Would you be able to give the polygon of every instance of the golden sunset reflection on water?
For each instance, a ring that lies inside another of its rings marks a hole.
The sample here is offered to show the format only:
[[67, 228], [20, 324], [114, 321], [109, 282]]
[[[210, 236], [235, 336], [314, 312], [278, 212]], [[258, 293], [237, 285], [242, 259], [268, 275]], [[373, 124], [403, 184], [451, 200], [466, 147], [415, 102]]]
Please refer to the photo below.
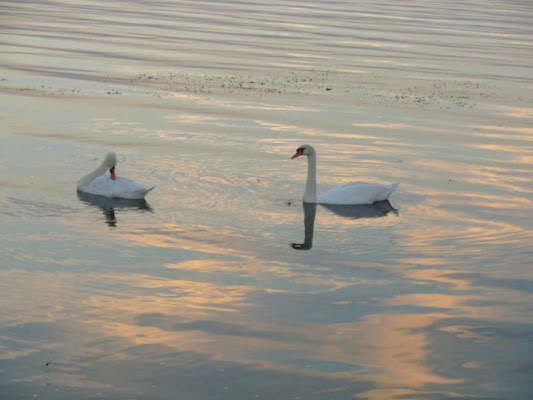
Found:
[[[453, 4], [444, 2], [292, 1], [288, 3], [163, 1], [154, 3], [54, 0], [46, 3], [5, 1], [0, 76], [0, 170], [0, 398], [65, 400], [266, 399], [421, 399], [480, 398], [489, 400], [530, 398], [532, 315], [531, 225], [533, 185], [531, 167], [533, 143], [529, 29], [532, 11], [528, 1], [504, 1], [496, 8], [474, 1]], [[354, 180], [400, 185], [386, 203], [343, 207], [302, 204], [308, 171], [306, 157], [290, 158], [303, 143], [317, 148], [317, 193]], [[76, 194], [76, 181], [98, 167], [109, 150], [117, 153], [116, 174], [155, 189], [142, 201], [131, 202]]]

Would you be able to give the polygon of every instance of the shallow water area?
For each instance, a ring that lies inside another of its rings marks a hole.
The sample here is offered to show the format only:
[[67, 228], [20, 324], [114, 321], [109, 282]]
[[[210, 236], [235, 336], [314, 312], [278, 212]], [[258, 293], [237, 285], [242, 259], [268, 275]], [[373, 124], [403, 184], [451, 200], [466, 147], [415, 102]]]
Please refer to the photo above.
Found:
[[[367, 399], [530, 398], [532, 311], [533, 129], [531, 3], [464, 1], [460, 6], [439, 2], [259, 2], [163, 1], [155, 3], [66, 1], [5, 2], [0, 81], [1, 126], [0, 169], [0, 299], [0, 398], [5, 399], [256, 399]], [[307, 164], [305, 157], [289, 159], [304, 142], [317, 148], [319, 193], [352, 180], [401, 184], [386, 203], [348, 207], [302, 204]], [[101, 198], [76, 193], [76, 181], [97, 167], [110, 149], [118, 154], [117, 174], [155, 188], [143, 202]]]

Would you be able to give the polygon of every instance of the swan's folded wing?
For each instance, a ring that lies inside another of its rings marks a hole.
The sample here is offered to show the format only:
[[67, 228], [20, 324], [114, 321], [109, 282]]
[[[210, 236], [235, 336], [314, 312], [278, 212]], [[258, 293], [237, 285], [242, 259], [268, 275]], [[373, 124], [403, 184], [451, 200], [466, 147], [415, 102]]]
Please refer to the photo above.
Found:
[[324, 204], [342, 205], [365, 204], [371, 204], [378, 201], [382, 201], [387, 199], [393, 191], [397, 188], [398, 184], [394, 184], [389, 186], [379, 184], [362, 182], [351, 182], [335, 187], [318, 197], [318, 202]]
[[112, 198], [137, 199], [143, 199], [147, 194], [149, 192], [155, 188], [155, 186], [149, 188], [145, 188], [129, 178], [119, 177], [112, 181], [108, 175], [104, 175], [93, 180], [89, 186], [80, 191], [87, 193]]

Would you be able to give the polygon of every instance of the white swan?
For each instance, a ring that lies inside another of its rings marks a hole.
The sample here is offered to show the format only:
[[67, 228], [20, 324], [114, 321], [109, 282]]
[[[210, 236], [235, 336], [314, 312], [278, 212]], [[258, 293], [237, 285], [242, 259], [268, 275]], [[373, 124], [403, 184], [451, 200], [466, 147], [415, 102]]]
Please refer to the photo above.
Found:
[[398, 187], [399, 183], [394, 183], [388, 186], [379, 184], [362, 182], [351, 182], [333, 188], [317, 197], [316, 192], [316, 153], [314, 148], [309, 145], [301, 145], [291, 159], [304, 155], [308, 157], [308, 173], [304, 197], [303, 201], [307, 203], [317, 203], [322, 204], [345, 205], [370, 204], [388, 199], [391, 193]]
[[[139, 199], [143, 199], [149, 191], [151, 191], [155, 186], [149, 188], [145, 188], [132, 180], [124, 177], [117, 177], [115, 174], [115, 168], [117, 161], [115, 153], [109, 152], [106, 156], [101, 166], [78, 181], [77, 190], [81, 192], [112, 198]], [[110, 175], [105, 174], [109, 168]]]

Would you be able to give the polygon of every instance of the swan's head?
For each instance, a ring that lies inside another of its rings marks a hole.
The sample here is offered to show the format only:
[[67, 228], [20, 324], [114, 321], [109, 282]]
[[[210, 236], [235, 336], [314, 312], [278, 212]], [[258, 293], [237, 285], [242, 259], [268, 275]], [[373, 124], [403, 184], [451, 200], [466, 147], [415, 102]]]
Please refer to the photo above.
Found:
[[106, 156], [104, 161], [103, 163], [109, 170], [111, 175], [111, 179], [114, 180], [116, 179], [115, 171], [115, 167], [117, 162], [116, 154], [113, 152], [109, 152]]
[[296, 153], [290, 158], [293, 159], [303, 155], [308, 156], [315, 153], [315, 152], [314, 148], [310, 145], [301, 145], [296, 151]]

